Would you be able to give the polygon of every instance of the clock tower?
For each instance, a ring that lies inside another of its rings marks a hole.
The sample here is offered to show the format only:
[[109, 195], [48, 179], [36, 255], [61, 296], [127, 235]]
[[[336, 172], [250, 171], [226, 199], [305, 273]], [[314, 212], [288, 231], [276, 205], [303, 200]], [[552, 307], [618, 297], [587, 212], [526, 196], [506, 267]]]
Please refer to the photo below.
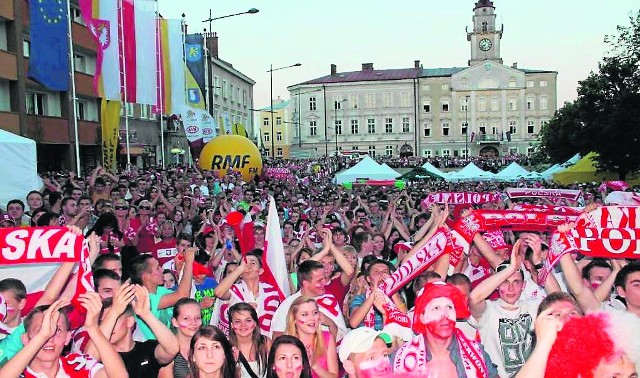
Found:
[[468, 64], [471, 66], [482, 62], [486, 60], [491, 60], [502, 64], [503, 62], [500, 56], [500, 42], [503, 30], [502, 25], [499, 30], [496, 27], [496, 21], [495, 8], [492, 0], [478, 0], [475, 5], [474, 9], [473, 24], [473, 31], [467, 30], [467, 39], [471, 44], [471, 58]]

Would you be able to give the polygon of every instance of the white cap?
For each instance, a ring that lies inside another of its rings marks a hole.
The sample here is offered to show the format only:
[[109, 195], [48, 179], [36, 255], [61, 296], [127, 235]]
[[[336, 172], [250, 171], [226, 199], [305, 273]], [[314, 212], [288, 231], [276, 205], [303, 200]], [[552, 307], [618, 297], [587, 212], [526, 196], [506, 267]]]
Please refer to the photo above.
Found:
[[363, 353], [371, 349], [376, 338], [380, 337], [387, 344], [391, 343], [391, 337], [386, 333], [382, 331], [377, 331], [371, 328], [365, 327], [359, 327], [359, 328], [352, 330], [345, 335], [341, 342], [338, 353], [340, 361], [343, 363], [347, 360], [352, 353]]

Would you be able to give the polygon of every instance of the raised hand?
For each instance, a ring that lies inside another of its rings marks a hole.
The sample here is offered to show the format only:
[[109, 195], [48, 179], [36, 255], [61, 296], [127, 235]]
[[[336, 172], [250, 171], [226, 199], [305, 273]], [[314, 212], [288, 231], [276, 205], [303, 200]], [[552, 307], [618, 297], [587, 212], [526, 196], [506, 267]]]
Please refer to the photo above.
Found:
[[40, 337], [46, 341], [47, 340], [54, 336], [57, 330], [57, 323], [60, 317], [60, 309], [70, 304], [70, 300], [66, 298], [62, 298], [55, 301], [50, 305], [48, 309], [43, 312], [43, 318], [41, 326], [36, 335], [38, 337]]
[[101, 298], [99, 294], [95, 292], [87, 292], [78, 296], [78, 300], [80, 303], [87, 311], [84, 325], [86, 329], [94, 328], [99, 326], [99, 318], [102, 307], [102, 302]]
[[147, 315], [151, 314], [149, 294], [148, 290], [144, 287], [139, 285], [135, 285], [135, 299], [132, 303], [134, 312], [137, 315], [141, 318], [143, 318]]

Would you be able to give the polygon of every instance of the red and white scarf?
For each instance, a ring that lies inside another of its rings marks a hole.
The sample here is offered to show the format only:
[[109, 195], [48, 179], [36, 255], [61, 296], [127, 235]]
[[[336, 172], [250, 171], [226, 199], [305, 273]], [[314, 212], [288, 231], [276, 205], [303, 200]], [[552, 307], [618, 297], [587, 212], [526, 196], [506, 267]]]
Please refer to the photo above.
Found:
[[[410, 373], [424, 375], [428, 376], [427, 363], [427, 353], [424, 335], [418, 335], [410, 341], [402, 345], [396, 354], [394, 362], [394, 373]], [[478, 342], [470, 340], [464, 336], [463, 332], [456, 328], [455, 331], [455, 337], [458, 343], [458, 349], [465, 371], [466, 378], [483, 378], [488, 377], [488, 369]]]
[[544, 283], [549, 273], [564, 254], [579, 252], [590, 257], [617, 258], [637, 258], [640, 251], [640, 206], [604, 206], [581, 216], [575, 227], [568, 233], [554, 232], [549, 251], [543, 267], [538, 273], [538, 283]]
[[582, 193], [580, 190], [556, 189], [534, 188], [508, 188], [504, 191], [510, 199], [535, 197], [536, 198], [563, 199], [574, 201], [578, 200]]
[[0, 228], [0, 276], [20, 279], [25, 285], [29, 294], [42, 291], [48, 282], [53, 272], [59, 264], [69, 262], [79, 263], [76, 292], [72, 300], [73, 305], [84, 314], [84, 309], [77, 301], [78, 296], [88, 291], [93, 291], [91, 265], [87, 240], [81, 235], [75, 235], [65, 227], [33, 227], [31, 228]]
[[499, 202], [502, 198], [500, 193], [492, 193], [484, 192], [486, 193], [472, 192], [439, 192], [430, 194], [420, 203], [426, 210], [432, 205], [437, 203], [441, 204], [445, 203], [452, 204], [481, 204], [495, 202]]
[[267, 283], [259, 282], [259, 289], [257, 298], [248, 287], [244, 281], [241, 281], [233, 285], [230, 289], [231, 298], [229, 300], [229, 306], [240, 302], [257, 303], [256, 311], [259, 316], [259, 324], [262, 334], [268, 337], [271, 336], [270, 328], [273, 317], [280, 304], [280, 297], [277, 288]]

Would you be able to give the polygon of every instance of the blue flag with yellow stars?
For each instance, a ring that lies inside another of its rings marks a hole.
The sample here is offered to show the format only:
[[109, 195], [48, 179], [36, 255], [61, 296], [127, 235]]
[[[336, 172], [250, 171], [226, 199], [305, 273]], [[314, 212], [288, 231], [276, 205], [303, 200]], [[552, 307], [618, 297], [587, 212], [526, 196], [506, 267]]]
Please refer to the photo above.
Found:
[[69, 54], [68, 25], [67, 0], [29, 0], [30, 14], [30, 55], [28, 77], [50, 90], [55, 91], [69, 91]]

